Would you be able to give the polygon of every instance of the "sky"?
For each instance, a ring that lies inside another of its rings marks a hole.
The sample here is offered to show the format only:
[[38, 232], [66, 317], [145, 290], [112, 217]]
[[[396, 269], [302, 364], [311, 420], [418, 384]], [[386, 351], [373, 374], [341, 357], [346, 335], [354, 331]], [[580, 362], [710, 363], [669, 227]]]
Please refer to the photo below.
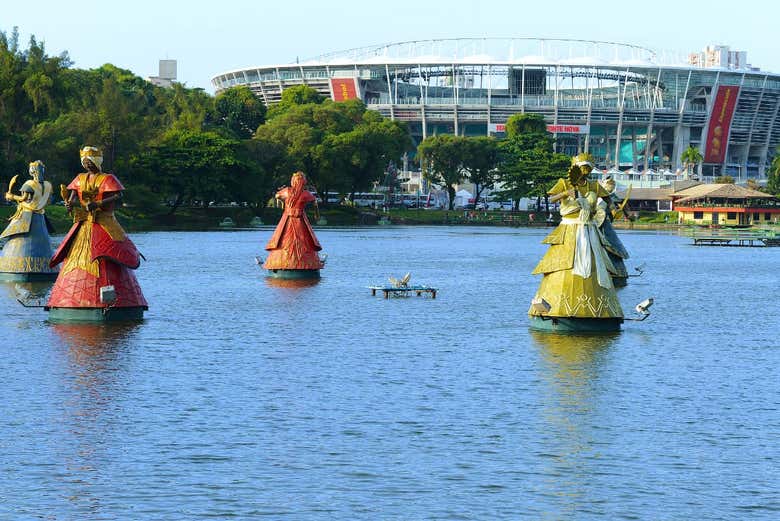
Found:
[[202, 88], [212, 94], [211, 78], [220, 73], [244, 67], [291, 63], [333, 51], [398, 42], [439, 38], [478, 37], [518, 37], [569, 38], [627, 43], [685, 55], [711, 44], [729, 45], [731, 49], [747, 51], [748, 62], [764, 70], [780, 73], [780, 52], [774, 38], [780, 7], [773, 3], [752, 0], [693, 2], [681, 0], [655, 0], [651, 2], [600, 2], [496, 0], [489, 2], [479, 1], [395, 0], [388, 2], [357, 0], [320, 1], [214, 0], [208, 2], [168, 0], [95, 1], [85, 0], [80, 2], [3, 0], [0, 10], [0, 30], [8, 34], [18, 26], [23, 49], [32, 35], [44, 42], [49, 56], [67, 51], [76, 68], [91, 69], [108, 62], [144, 77], [157, 75], [159, 59], [175, 59], [178, 63], [178, 80], [190, 88]]

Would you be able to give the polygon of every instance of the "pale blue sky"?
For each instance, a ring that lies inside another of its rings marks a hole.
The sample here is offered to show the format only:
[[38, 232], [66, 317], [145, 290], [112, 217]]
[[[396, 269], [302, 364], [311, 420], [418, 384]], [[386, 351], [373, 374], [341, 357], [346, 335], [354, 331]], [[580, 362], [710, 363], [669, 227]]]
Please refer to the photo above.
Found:
[[213, 0], [204, 3], [195, 1], [135, 0], [120, 2], [86, 0], [79, 2], [6, 0], [0, 11], [0, 30], [8, 33], [18, 25], [25, 48], [31, 34], [44, 41], [49, 55], [67, 50], [78, 68], [93, 68], [109, 62], [144, 77], [156, 74], [159, 58], [178, 59], [178, 79], [190, 87], [200, 87], [212, 92], [210, 77], [225, 71], [249, 66], [287, 63], [332, 51], [386, 43], [434, 38], [473, 37], [522, 37], [577, 38], [637, 44], [659, 51], [668, 50], [683, 53], [700, 50], [709, 43], [723, 44], [748, 52], [748, 62], [765, 70], [780, 72], [780, 57], [774, 37], [780, 8], [753, 0], [687, 2], [683, 0], [657, 0], [645, 2], [501, 1], [461, 1], [411, 0], [369, 1], [363, 0], [311, 1]]

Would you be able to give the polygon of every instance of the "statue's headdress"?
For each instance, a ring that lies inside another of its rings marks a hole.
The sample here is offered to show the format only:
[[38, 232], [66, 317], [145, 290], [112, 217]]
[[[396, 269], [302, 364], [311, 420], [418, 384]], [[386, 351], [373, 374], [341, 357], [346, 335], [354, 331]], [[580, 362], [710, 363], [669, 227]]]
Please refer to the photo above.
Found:
[[81, 149], [80, 154], [82, 166], [86, 168], [85, 159], [90, 161], [99, 169], [97, 170], [102, 170], [102, 166], [103, 158], [102, 153], [99, 148], [92, 146], [86, 146]]
[[580, 153], [580, 154], [573, 156], [571, 162], [571, 166], [579, 166], [581, 167], [586, 165], [591, 167], [591, 170], [594, 166], [593, 161], [593, 156], [588, 153]]
[[44, 179], [45, 167], [44, 163], [40, 160], [36, 160], [36, 161], [29, 163], [29, 173], [36, 181], [43, 182]]
[[572, 157], [571, 164], [568, 170], [568, 176], [571, 183], [577, 185], [587, 177], [594, 166], [592, 156], [587, 153], [582, 153]]
[[305, 186], [307, 180], [305, 174], [301, 171], [296, 171], [292, 176], [291, 180], [291, 184], [295, 184], [300, 183]]

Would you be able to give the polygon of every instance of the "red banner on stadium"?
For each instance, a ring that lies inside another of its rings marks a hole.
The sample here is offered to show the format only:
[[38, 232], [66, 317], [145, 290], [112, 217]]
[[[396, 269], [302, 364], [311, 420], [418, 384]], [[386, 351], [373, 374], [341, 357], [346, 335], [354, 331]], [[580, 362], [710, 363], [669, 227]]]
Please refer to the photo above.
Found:
[[354, 78], [332, 78], [330, 81], [333, 100], [337, 102], [349, 100], [358, 98], [357, 93], [356, 83]]
[[730, 125], [736, 105], [739, 90], [739, 86], [719, 86], [713, 106], [708, 128], [704, 158], [704, 162], [709, 163], [722, 163], [724, 162]]

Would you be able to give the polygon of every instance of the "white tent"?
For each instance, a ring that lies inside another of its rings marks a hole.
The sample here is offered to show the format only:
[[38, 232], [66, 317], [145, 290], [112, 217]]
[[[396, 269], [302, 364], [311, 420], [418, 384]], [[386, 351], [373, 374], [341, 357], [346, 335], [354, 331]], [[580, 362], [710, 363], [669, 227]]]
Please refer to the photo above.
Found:
[[474, 195], [470, 192], [466, 190], [460, 190], [455, 193], [454, 204], [454, 208], [463, 207], [470, 202], [473, 202]]

